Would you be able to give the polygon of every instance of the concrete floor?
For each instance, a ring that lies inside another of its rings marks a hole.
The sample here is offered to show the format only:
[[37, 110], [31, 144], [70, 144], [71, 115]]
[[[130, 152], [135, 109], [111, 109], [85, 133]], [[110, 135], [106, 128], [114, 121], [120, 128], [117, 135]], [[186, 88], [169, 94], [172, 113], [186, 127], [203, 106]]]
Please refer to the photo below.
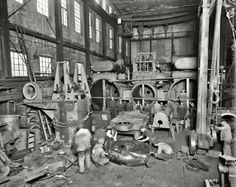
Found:
[[[78, 167], [74, 166], [69, 170], [65, 173], [67, 180], [62, 180], [53, 178], [42, 186], [53, 186], [57, 187], [61, 186], [84, 187], [203, 187], [205, 178], [211, 179], [218, 178], [218, 172], [217, 167], [218, 159], [213, 157], [202, 155], [200, 159], [206, 163], [210, 168], [208, 172], [202, 171], [195, 172], [186, 169], [185, 164], [182, 160], [177, 160], [176, 156], [169, 162], [164, 162], [156, 159], [155, 165], [151, 168], [146, 168], [145, 166], [133, 167], [129, 167], [122, 165], [118, 165], [110, 162], [107, 166], [97, 168], [92, 164], [90, 171], [83, 175], [76, 173], [77, 168]], [[186, 133], [177, 135], [176, 141], [171, 141], [170, 138], [165, 138], [174, 148], [177, 152], [179, 145], [186, 145], [186, 139], [185, 137]], [[164, 133], [165, 137], [169, 135]], [[158, 134], [161, 139], [160, 132]]]

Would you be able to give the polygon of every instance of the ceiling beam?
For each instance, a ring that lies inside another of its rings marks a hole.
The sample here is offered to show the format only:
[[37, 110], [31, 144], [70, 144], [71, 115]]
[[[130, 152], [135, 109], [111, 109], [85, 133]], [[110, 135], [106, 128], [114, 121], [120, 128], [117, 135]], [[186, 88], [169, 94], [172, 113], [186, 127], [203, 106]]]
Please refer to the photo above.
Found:
[[193, 15], [197, 15], [197, 12], [193, 12], [189, 13], [182, 12], [182, 13], [171, 14], [161, 15], [154, 15], [151, 17], [147, 17], [143, 16], [138, 18], [126, 19], [122, 19], [122, 21], [130, 21], [134, 22], [147, 21], [165, 20], [174, 18], [179, 17], [183, 17]]
[[128, 18], [145, 17], [162, 16], [173, 14], [186, 13], [197, 13], [198, 7], [199, 6], [194, 6], [190, 7], [184, 7], [166, 8], [154, 8], [147, 10], [143, 10], [131, 11], [127, 13], [123, 14], [120, 14], [119, 17], [123, 19]]
[[157, 26], [167, 24], [173, 24], [185, 22], [193, 20], [196, 20], [197, 19], [197, 15], [193, 14], [188, 15], [176, 17], [170, 17], [167, 19], [159, 19], [147, 21], [143, 20], [132, 21], [132, 23], [129, 21], [125, 21], [121, 23], [123, 23], [132, 24], [132, 27], [145, 26]]

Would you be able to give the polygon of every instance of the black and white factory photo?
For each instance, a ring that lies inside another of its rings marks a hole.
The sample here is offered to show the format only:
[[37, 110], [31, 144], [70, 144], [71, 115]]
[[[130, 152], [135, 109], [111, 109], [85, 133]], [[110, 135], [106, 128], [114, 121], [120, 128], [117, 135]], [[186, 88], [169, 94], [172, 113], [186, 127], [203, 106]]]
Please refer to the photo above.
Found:
[[0, 0], [0, 187], [236, 187], [236, 0]]

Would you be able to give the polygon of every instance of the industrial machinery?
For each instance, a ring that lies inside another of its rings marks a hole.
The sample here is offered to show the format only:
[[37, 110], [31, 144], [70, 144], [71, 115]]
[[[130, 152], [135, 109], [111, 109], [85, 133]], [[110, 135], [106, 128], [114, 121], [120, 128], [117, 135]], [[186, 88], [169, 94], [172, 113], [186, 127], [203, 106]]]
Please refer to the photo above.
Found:
[[106, 150], [108, 154], [108, 157], [110, 161], [121, 165], [134, 166], [140, 166], [145, 165], [150, 168], [153, 164], [152, 159], [153, 158], [155, 157], [155, 153], [151, 151], [151, 150], [150, 146], [142, 142], [137, 141], [133, 140], [122, 140], [118, 141], [114, 141], [108, 146]]
[[[29, 108], [27, 116], [27, 127], [31, 129], [38, 128], [42, 130], [44, 139], [49, 140], [53, 135], [57, 139], [67, 144], [71, 144], [72, 140], [72, 135], [79, 123], [83, 123], [88, 117], [90, 109], [91, 99], [90, 91], [88, 85], [84, 68], [83, 64], [75, 63], [74, 75], [71, 77], [69, 73], [69, 62], [65, 61], [57, 62], [57, 66], [53, 88], [44, 86], [35, 82], [30, 82], [25, 84], [23, 88], [24, 102]], [[55, 134], [53, 134], [52, 130], [54, 126]]]
[[130, 134], [134, 135], [134, 139], [137, 140], [141, 133], [140, 131], [141, 127], [145, 127], [149, 119], [149, 114], [145, 113], [146, 114], [141, 113], [138, 111], [130, 111], [132, 112], [127, 112], [121, 113], [117, 116], [111, 120], [109, 127], [110, 128], [115, 130], [119, 133], [124, 134]]
[[132, 68], [132, 73], [128, 69], [125, 73], [118, 71], [123, 68], [116, 68], [120, 64], [110, 61], [104, 61], [94, 62], [92, 66], [93, 74], [93, 83], [91, 87], [92, 105], [96, 108], [105, 110], [110, 99], [113, 97], [117, 99], [130, 100], [135, 104], [139, 101], [144, 106], [147, 102], [150, 106], [154, 100], [163, 101], [174, 100], [172, 101], [184, 100], [188, 105], [190, 100], [196, 100], [197, 90], [196, 79], [196, 75], [197, 62], [195, 57], [185, 57], [177, 58], [174, 62], [159, 63], [156, 58], [156, 53], [152, 52], [141, 52], [133, 59]]

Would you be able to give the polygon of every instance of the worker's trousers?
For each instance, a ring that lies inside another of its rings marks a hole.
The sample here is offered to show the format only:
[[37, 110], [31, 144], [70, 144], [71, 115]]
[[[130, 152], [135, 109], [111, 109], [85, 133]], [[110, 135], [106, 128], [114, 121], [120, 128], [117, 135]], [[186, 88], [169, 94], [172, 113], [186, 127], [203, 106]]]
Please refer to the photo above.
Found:
[[91, 163], [90, 160], [90, 148], [89, 148], [84, 151], [82, 151], [78, 152], [78, 157], [79, 171], [80, 173], [84, 173], [85, 170], [90, 168]]

